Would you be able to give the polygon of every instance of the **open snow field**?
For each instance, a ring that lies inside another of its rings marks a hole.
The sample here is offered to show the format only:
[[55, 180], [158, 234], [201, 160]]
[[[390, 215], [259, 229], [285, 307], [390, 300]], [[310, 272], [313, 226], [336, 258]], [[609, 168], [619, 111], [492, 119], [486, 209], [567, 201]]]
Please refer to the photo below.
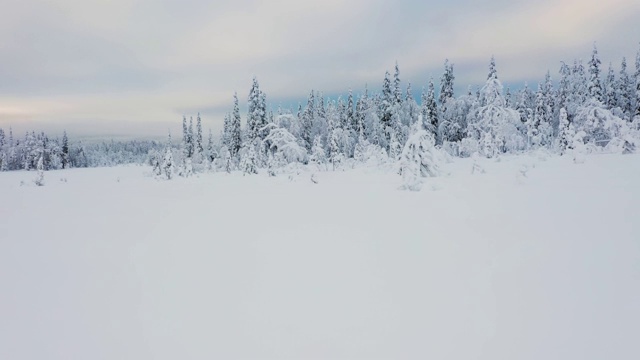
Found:
[[34, 172], [0, 173], [0, 359], [487, 359], [640, 359], [640, 155], [591, 155], [584, 164], [575, 164], [568, 158], [529, 155], [480, 161], [487, 173], [471, 175], [472, 159], [457, 159], [443, 168], [448, 175], [427, 180], [421, 192], [399, 191], [400, 176], [371, 169], [316, 173], [318, 184], [311, 183], [309, 173], [274, 177], [219, 173], [161, 182], [147, 175], [151, 168], [130, 167], [53, 171], [45, 174], [46, 186], [33, 186]]

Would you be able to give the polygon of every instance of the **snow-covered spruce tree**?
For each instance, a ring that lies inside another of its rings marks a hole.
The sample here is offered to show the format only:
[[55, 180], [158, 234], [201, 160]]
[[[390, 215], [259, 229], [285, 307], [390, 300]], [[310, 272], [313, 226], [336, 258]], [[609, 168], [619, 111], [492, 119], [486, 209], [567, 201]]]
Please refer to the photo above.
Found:
[[[415, 124], [419, 119], [420, 114], [420, 110], [413, 96], [412, 91], [411, 83], [409, 81], [408, 83], [405, 96], [405, 100], [403, 104], [402, 110], [405, 115], [406, 123], [404, 124], [408, 129]], [[354, 139], [357, 138], [357, 132], [354, 132], [353, 137]]]
[[505, 105], [507, 108], [511, 108], [514, 109], [515, 103], [513, 99], [513, 95], [511, 92], [510, 87], [507, 86], [505, 92]]
[[174, 170], [174, 164], [172, 151], [171, 147], [167, 147], [163, 161], [162, 168], [165, 176], [167, 180], [169, 180], [173, 178]]
[[338, 127], [336, 127], [331, 130], [330, 134], [329, 149], [329, 159], [331, 163], [332, 167], [334, 171], [340, 167], [344, 160], [344, 156], [341, 150], [340, 146], [341, 134], [343, 130]]
[[[560, 108], [556, 109], [556, 100], [557, 94], [553, 86], [552, 78], [549, 69], [545, 76], [545, 80], [543, 88], [546, 108], [547, 112], [546, 117], [547, 122], [551, 128], [548, 130], [550, 138], [553, 136], [553, 129], [558, 127], [558, 116], [557, 112]], [[551, 139], [549, 139], [548, 144], [552, 143]]]
[[197, 115], [196, 129], [195, 142], [195, 150], [197, 153], [204, 154], [203, 139], [202, 126], [200, 114], [199, 112]]
[[640, 49], [636, 56], [635, 63], [634, 84], [633, 89], [634, 87], [633, 98], [634, 105], [633, 112], [633, 118], [640, 117]]
[[626, 119], [630, 121], [632, 117], [631, 94], [632, 94], [630, 77], [627, 72], [627, 65], [626, 60], [624, 57], [622, 60], [621, 67], [618, 78], [615, 85], [617, 104], [616, 106], [620, 108], [624, 114]]
[[392, 162], [394, 162], [400, 160], [400, 156], [401, 156], [403, 148], [402, 145], [398, 139], [395, 131], [392, 131], [390, 138], [389, 149], [389, 157]]
[[189, 147], [188, 144], [188, 129], [186, 117], [187, 116], [183, 115], [182, 130], [183, 135], [182, 138], [182, 142], [183, 158], [186, 158], [191, 156], [188, 152]]
[[401, 84], [399, 67], [397, 61], [396, 62], [395, 67], [394, 78], [393, 99], [394, 99], [395, 105], [400, 105], [402, 102], [402, 93], [400, 84]]
[[385, 77], [383, 83], [380, 106], [380, 119], [383, 129], [390, 125], [393, 114], [394, 101], [393, 94], [389, 77], [390, 76], [389, 71], [385, 72]]
[[267, 115], [262, 113], [262, 104], [261, 93], [257, 79], [254, 77], [251, 89], [248, 98], [247, 126], [246, 139], [248, 143], [253, 143], [255, 139], [259, 137], [259, 129], [267, 122], [262, 119]]
[[231, 133], [231, 115], [232, 114], [228, 113], [224, 116], [223, 128], [221, 136], [221, 144], [224, 146], [229, 147], [230, 145]]
[[[495, 142], [495, 147], [500, 153], [517, 151], [524, 148], [524, 141], [519, 126], [521, 126], [520, 117], [517, 111], [505, 107], [505, 101], [502, 93], [503, 87], [497, 76], [497, 72], [495, 68], [495, 60], [492, 58], [489, 69], [490, 69], [488, 79], [481, 93], [481, 103], [485, 104], [474, 111], [472, 120], [468, 125], [467, 132], [471, 138], [477, 142], [484, 141], [483, 148], [492, 150], [494, 146], [487, 147], [486, 141], [490, 140]], [[490, 157], [493, 154], [485, 153], [483, 155]], [[490, 137], [484, 134], [490, 134]]]
[[534, 110], [535, 104], [535, 96], [532, 92], [526, 81], [523, 88], [520, 92], [518, 98], [516, 102], [515, 109], [519, 113], [520, 117], [521, 123], [524, 124], [528, 123], [533, 117]]
[[356, 115], [354, 99], [353, 94], [351, 89], [349, 89], [346, 107], [346, 120], [349, 125], [348, 128], [351, 131], [357, 136], [359, 130], [359, 126], [358, 121]]
[[9, 170], [9, 164], [8, 157], [7, 153], [3, 151], [1, 154], [0, 163], [0, 171], [4, 172]]
[[370, 145], [366, 139], [362, 130], [359, 133], [358, 139], [354, 149], [354, 157], [355, 161], [359, 163], [363, 163], [367, 161], [366, 155], [367, 149]]
[[314, 139], [311, 154], [309, 158], [309, 162], [319, 167], [323, 167], [327, 162], [326, 153], [323, 146], [321, 138], [318, 136]]
[[440, 80], [440, 91], [439, 95], [440, 111], [440, 116], [438, 120], [438, 126], [437, 133], [441, 142], [457, 142], [461, 140], [466, 127], [467, 97], [463, 95], [456, 101], [454, 94], [454, 83], [455, 77], [453, 74], [453, 65], [446, 58], [444, 66], [445, 70]]
[[571, 101], [567, 105], [567, 109], [570, 121], [577, 111], [578, 107], [582, 106], [587, 100], [588, 94], [588, 82], [585, 71], [584, 66], [582, 61], [574, 61], [574, 65], [572, 71], [572, 84]]
[[152, 167], [152, 172], [156, 177], [161, 175], [162, 173], [161, 160], [161, 154], [156, 150], [154, 149], [149, 151], [149, 163]]
[[589, 73], [588, 92], [590, 97], [602, 103], [603, 101], [603, 95], [602, 86], [600, 78], [601, 69], [600, 68], [601, 62], [599, 58], [597, 48], [594, 43], [591, 59], [589, 63]]
[[439, 173], [439, 158], [432, 134], [424, 130], [420, 129], [412, 134], [405, 145], [401, 155], [400, 164], [400, 171], [402, 178], [403, 184], [401, 188], [407, 190], [418, 191], [422, 188], [423, 178], [437, 176]]
[[238, 100], [237, 93], [234, 93], [234, 106], [232, 116], [230, 122], [230, 135], [228, 148], [230, 155], [231, 161], [237, 157], [242, 146], [241, 120]]
[[306, 149], [310, 152], [314, 141], [312, 133], [313, 121], [315, 112], [315, 102], [314, 91], [312, 90], [309, 95], [306, 107], [300, 116], [301, 128], [301, 138]]
[[[316, 112], [313, 118], [311, 130], [311, 137], [312, 139], [318, 136], [322, 137], [324, 139], [329, 139], [329, 127], [327, 117], [327, 111], [325, 105], [325, 100], [322, 93], [318, 92], [315, 97], [315, 108]], [[332, 110], [335, 112], [335, 106]]]
[[565, 112], [571, 91], [571, 70], [569, 66], [565, 62], [561, 62], [561, 66], [559, 71], [560, 75], [560, 78], [557, 95], [557, 102], [558, 108], [565, 108]]
[[70, 163], [69, 154], [69, 143], [66, 131], [66, 129], [63, 133], [61, 155], [62, 168], [65, 169], [69, 168]]
[[604, 103], [607, 109], [612, 110], [617, 107], [618, 102], [616, 88], [616, 84], [615, 75], [612, 64], [610, 62], [608, 69], [607, 75], [605, 78], [603, 85], [604, 89], [603, 94], [604, 99]]
[[572, 148], [573, 139], [575, 136], [575, 131], [572, 124], [569, 121], [567, 112], [565, 108], [561, 108], [559, 114], [559, 125], [557, 141], [557, 148], [560, 155], [564, 155], [567, 151], [567, 150]]
[[535, 147], [545, 147], [550, 145], [552, 137], [552, 126], [551, 121], [552, 113], [552, 109], [548, 101], [548, 97], [543, 88], [540, 84], [536, 93], [536, 106], [534, 112], [533, 120], [527, 124], [527, 133], [529, 141], [529, 145]]
[[164, 156], [163, 161], [161, 167], [163, 173], [167, 180], [172, 180], [175, 169], [174, 171], [174, 163], [172, 150], [171, 135], [169, 134]]
[[208, 162], [210, 167], [212, 163], [213, 163], [218, 156], [216, 149], [214, 146], [212, 131], [213, 130], [209, 129], [206, 153], [207, 162]]
[[37, 168], [37, 174], [35, 180], [34, 178], [34, 183], [38, 186], [43, 186], [44, 184], [44, 156], [42, 153], [41, 155], [37, 161], [36, 170]]
[[438, 113], [437, 106], [435, 98], [435, 91], [434, 84], [432, 79], [430, 79], [427, 89], [426, 95], [423, 96], [423, 101], [421, 110], [422, 118], [422, 128], [432, 133], [435, 139], [437, 139], [438, 119]]
[[258, 174], [256, 162], [256, 149], [259, 145], [254, 141], [253, 143], [249, 143], [242, 149], [241, 154], [240, 168], [244, 175], [251, 174]]
[[186, 149], [187, 154], [187, 158], [192, 158], [194, 154], [195, 150], [195, 146], [194, 141], [195, 139], [193, 125], [193, 119], [194, 118], [190, 117], [187, 134], [186, 142], [187, 150]]

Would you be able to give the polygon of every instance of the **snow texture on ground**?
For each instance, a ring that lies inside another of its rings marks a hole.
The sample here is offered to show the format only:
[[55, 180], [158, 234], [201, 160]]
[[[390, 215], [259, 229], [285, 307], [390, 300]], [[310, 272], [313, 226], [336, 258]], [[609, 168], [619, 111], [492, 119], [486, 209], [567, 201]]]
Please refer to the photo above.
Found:
[[427, 180], [421, 192], [399, 191], [400, 176], [371, 169], [315, 173], [312, 183], [310, 171], [274, 177], [219, 173], [161, 182], [148, 175], [149, 167], [127, 167], [52, 171], [45, 174], [45, 187], [34, 186], [35, 172], [0, 173], [0, 359], [545, 359], [640, 359], [640, 155], [590, 155], [583, 164], [574, 164], [570, 158], [537, 154], [480, 161], [485, 174], [473, 173], [472, 159], [456, 159], [444, 167], [444, 176]]

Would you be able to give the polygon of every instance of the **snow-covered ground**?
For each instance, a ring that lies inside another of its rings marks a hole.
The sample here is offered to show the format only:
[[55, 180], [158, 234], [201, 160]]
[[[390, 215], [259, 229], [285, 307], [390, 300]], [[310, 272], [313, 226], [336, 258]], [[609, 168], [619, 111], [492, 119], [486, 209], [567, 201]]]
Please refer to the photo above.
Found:
[[0, 359], [376, 359], [640, 359], [640, 155], [590, 155], [583, 164], [575, 164], [568, 158], [527, 155], [480, 161], [487, 173], [471, 175], [471, 159], [458, 159], [444, 167], [446, 176], [427, 179], [421, 192], [399, 191], [400, 176], [369, 169], [317, 173], [313, 184], [308, 173], [274, 177], [219, 173], [163, 182], [148, 176], [150, 168], [130, 167], [53, 171], [45, 174], [45, 187], [33, 186], [34, 172], [0, 173]]

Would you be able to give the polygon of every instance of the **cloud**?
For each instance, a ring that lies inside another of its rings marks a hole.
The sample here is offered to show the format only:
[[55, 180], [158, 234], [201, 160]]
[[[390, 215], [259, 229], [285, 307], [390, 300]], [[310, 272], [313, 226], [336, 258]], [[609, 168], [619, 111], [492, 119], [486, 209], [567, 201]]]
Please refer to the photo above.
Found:
[[100, 0], [88, 2], [79, 0], [8, 0], [8, 4], [0, 15], [0, 125], [77, 126], [82, 123], [86, 131], [130, 132], [135, 127], [136, 131], [165, 135], [168, 124], [179, 123], [182, 115], [202, 109], [204, 123], [218, 129], [226, 108], [230, 108], [233, 92], [237, 90], [241, 101], [246, 97], [252, 77], [257, 76], [269, 99], [278, 101], [305, 96], [311, 88], [332, 94], [343, 92], [350, 87], [361, 89], [366, 84], [378, 89], [385, 71], [399, 60], [403, 80], [412, 80], [416, 94], [430, 77], [439, 78], [445, 57], [455, 63], [456, 83], [460, 88], [483, 82], [489, 57], [496, 55], [500, 77], [507, 83], [541, 79], [548, 68], [556, 74], [559, 61], [588, 56], [593, 42], [597, 42], [604, 63], [635, 55], [640, 28], [633, 24], [640, 12], [635, 0], [612, 0], [606, 3], [594, 0], [490, 1], [456, 0], [452, 2], [360, 0], [347, 2], [335, 0], [218, 1], [136, 0]]

